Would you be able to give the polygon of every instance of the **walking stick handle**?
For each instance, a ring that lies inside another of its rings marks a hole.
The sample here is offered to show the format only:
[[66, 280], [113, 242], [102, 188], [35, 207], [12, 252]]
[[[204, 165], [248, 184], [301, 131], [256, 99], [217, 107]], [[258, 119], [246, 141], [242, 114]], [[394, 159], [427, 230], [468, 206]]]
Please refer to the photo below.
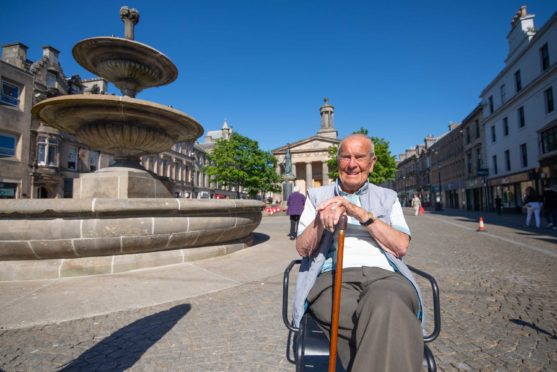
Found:
[[337, 226], [338, 229], [341, 230], [345, 231], [347, 227], [347, 223], [348, 219], [346, 214], [344, 214], [340, 216]]
[[333, 305], [331, 319], [331, 333], [330, 342], [329, 365], [329, 372], [336, 372], [336, 362], [338, 338], [338, 327], [340, 308], [340, 297], [342, 278], [343, 257], [344, 247], [345, 231], [347, 227], [347, 217], [344, 213], [340, 218], [337, 226], [338, 232], [337, 255], [334, 280]]

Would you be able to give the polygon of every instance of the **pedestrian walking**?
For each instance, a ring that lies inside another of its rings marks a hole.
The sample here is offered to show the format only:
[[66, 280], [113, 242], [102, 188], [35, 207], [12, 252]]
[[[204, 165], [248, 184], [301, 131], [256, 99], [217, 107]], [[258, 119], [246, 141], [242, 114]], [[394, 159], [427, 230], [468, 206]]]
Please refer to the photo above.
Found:
[[287, 213], [290, 217], [290, 231], [288, 235], [291, 241], [297, 238], [298, 226], [299, 220], [304, 208], [305, 200], [305, 196], [299, 192], [299, 189], [296, 185], [293, 189], [293, 193], [288, 197], [287, 202]]
[[412, 207], [414, 208], [414, 212], [415, 216], [418, 216], [420, 211], [421, 205], [421, 201], [417, 194], [414, 194], [412, 201]]
[[531, 187], [527, 187], [525, 191], [524, 206], [527, 208], [526, 227], [529, 227], [532, 215], [533, 213], [535, 220], [536, 228], [540, 228], [540, 216], [541, 208], [543, 204], [540, 197], [536, 191]]

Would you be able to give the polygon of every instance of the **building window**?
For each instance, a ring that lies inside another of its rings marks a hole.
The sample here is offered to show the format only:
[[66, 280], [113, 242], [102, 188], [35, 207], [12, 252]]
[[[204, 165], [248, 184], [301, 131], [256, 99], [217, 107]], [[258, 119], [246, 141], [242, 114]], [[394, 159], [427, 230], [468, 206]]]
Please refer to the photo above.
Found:
[[522, 168], [523, 167], [527, 167], [528, 165], [527, 147], [526, 143], [520, 145], [521, 161]]
[[492, 142], [496, 142], [496, 130], [495, 126], [491, 126], [491, 136]]
[[480, 126], [479, 121], [477, 118], [475, 121], [475, 125], [476, 139], [480, 138]]
[[471, 139], [470, 138], [470, 128], [468, 125], [466, 128], [466, 144], [470, 144]]
[[544, 154], [557, 150], [557, 126], [555, 126], [545, 131], [541, 134], [542, 152]]
[[521, 75], [520, 70], [517, 70], [514, 75], [515, 81], [515, 88], [516, 92], [519, 92], [522, 88]]
[[518, 118], [519, 126], [520, 128], [524, 127], [526, 123], [525, 122], [525, 117], [524, 108], [522, 105], [520, 108], [519, 106], [517, 113], [518, 111]]
[[492, 160], [493, 160], [493, 164], [494, 174], [498, 174], [497, 160], [497, 156], [495, 155], [493, 155]]
[[500, 87], [501, 103], [502, 105], [506, 100], [506, 89], [505, 84], [502, 84]]
[[77, 149], [75, 146], [71, 146], [68, 148], [67, 167], [70, 170], [77, 170]]
[[48, 88], [56, 88], [56, 84], [57, 80], [56, 75], [52, 72], [48, 71], [46, 77], [46, 84]]
[[468, 175], [471, 175], [472, 171], [472, 155], [473, 154], [469, 153], [467, 155], [467, 171]]
[[490, 114], [494, 112], [493, 96], [489, 96], [488, 100], [490, 112]]
[[6, 183], [0, 182], [0, 199], [15, 199], [18, 184], [14, 183]]
[[554, 105], [553, 92], [552, 87], [551, 87], [544, 91], [546, 113], [550, 113], [554, 111]]
[[160, 173], [161, 176], [165, 177], [169, 177], [169, 163], [167, 159], [163, 159], [162, 164], [162, 169]]
[[38, 157], [37, 161], [38, 165], [45, 166], [58, 167], [58, 143], [56, 139], [51, 138], [44, 136], [39, 136], [38, 141]]
[[503, 132], [504, 136], [508, 136], [509, 134], [508, 118], [506, 117], [504, 118], [503, 119]]
[[2, 89], [1, 93], [0, 102], [12, 106], [18, 106], [19, 103], [20, 87], [14, 84], [4, 80], [2, 80]]
[[505, 153], [505, 159], [506, 171], [510, 171], [511, 169], [511, 165], [510, 150], [505, 150], [504, 155]]
[[16, 155], [17, 137], [13, 135], [5, 133], [0, 133], [0, 158], [13, 157]]
[[540, 55], [542, 71], [545, 71], [548, 67], [549, 69], [550, 63], [549, 56], [548, 45], [546, 42], [540, 49]]
[[482, 149], [478, 148], [476, 150], [476, 169], [478, 170], [483, 167], [482, 166], [481, 150]]
[[97, 171], [98, 167], [99, 153], [95, 151], [90, 151], [89, 154], [89, 167], [91, 172]]

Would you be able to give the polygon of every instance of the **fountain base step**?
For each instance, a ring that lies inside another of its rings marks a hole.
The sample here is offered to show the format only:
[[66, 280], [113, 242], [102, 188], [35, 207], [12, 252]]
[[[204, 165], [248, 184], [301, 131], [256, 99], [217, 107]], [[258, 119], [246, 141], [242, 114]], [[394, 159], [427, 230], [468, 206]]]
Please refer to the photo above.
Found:
[[218, 245], [153, 252], [120, 255], [73, 258], [34, 260], [22, 260], [0, 261], [0, 281], [42, 280], [95, 275], [107, 275], [121, 273], [134, 270], [158, 267], [195, 261], [229, 254], [253, 245], [253, 234], [244, 239], [222, 245]]

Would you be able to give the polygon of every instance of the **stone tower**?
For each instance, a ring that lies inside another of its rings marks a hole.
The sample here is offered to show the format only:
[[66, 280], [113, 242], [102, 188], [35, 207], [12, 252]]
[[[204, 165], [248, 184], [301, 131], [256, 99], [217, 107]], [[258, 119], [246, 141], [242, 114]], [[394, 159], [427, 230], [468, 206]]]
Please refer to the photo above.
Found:
[[320, 128], [317, 134], [319, 136], [327, 137], [336, 139], [338, 135], [337, 131], [334, 127], [334, 107], [328, 103], [329, 99], [326, 97], [324, 100], [324, 105], [320, 107]]

